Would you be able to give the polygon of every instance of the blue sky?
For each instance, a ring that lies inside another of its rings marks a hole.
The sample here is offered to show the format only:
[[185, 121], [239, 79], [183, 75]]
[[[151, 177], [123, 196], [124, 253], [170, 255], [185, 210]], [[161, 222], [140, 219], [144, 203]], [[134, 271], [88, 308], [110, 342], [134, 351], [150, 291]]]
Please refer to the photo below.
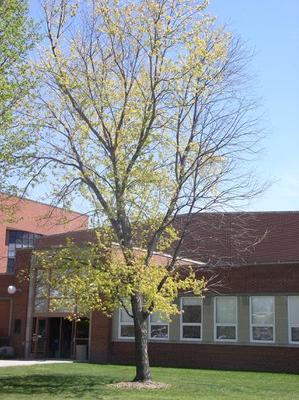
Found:
[[255, 55], [252, 61], [251, 69], [257, 76], [258, 95], [261, 96], [261, 104], [264, 114], [263, 124], [266, 129], [267, 136], [263, 145], [265, 149], [257, 164], [258, 171], [262, 178], [268, 179], [273, 181], [272, 185], [262, 197], [252, 203], [250, 210], [299, 210], [299, 0], [280, 1], [276, 0], [211, 0], [209, 9], [211, 13], [217, 16], [221, 22], [228, 23], [230, 30], [238, 34], [247, 42], [249, 47], [255, 51]]
[[[256, 75], [257, 91], [264, 116], [263, 123], [266, 133], [266, 138], [263, 144], [264, 150], [257, 161], [256, 169], [261, 178], [273, 182], [270, 188], [258, 199], [249, 206], [247, 210], [299, 210], [299, 68], [299, 0], [287, 0], [283, 1], [273, 0], [211, 0], [208, 10], [211, 14], [216, 15], [220, 22], [227, 23], [230, 31], [239, 35], [255, 53], [249, 70]], [[38, 13], [38, 0], [30, 0], [31, 12], [35, 17]]]

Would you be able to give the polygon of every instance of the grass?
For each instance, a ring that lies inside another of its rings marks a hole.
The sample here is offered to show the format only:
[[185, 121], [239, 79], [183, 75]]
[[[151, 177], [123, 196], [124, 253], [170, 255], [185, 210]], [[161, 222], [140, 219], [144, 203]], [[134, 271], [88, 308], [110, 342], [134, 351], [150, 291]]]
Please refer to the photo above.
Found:
[[0, 368], [0, 399], [11, 400], [32, 399], [47, 400], [67, 399], [112, 400], [130, 399], [146, 400], [154, 399], [165, 400], [262, 400], [299, 400], [299, 375], [264, 373], [200, 370], [179, 369], [169, 368], [152, 368], [153, 378], [157, 381], [168, 383], [172, 385], [169, 389], [141, 391], [113, 389], [105, 386], [109, 383], [133, 379], [134, 368], [130, 366], [102, 365], [88, 364], [45, 364], [36, 366]]

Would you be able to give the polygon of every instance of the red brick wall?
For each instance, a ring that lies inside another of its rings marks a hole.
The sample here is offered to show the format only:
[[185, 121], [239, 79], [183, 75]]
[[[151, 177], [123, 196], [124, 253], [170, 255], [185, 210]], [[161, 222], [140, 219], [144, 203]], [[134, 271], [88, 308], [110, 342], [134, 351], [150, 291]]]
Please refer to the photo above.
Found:
[[88, 228], [88, 218], [78, 213], [48, 206], [48, 205], [29, 200], [12, 199], [8, 200], [6, 199], [0, 194], [0, 203], [2, 210], [0, 207], [0, 273], [6, 272], [7, 262], [7, 247], [8, 245], [7, 230], [20, 230], [47, 235], [62, 233], [68, 231], [84, 229]]
[[[149, 351], [150, 363], [154, 366], [165, 366], [195, 368], [263, 371], [268, 371], [299, 372], [299, 348], [264, 346], [258, 346], [202, 344], [168, 343], [149, 343]], [[113, 342], [111, 345], [111, 350], [109, 362], [123, 364], [134, 364], [134, 343]]]
[[[198, 368], [208, 368], [246, 370], [276, 371], [299, 372], [299, 347], [287, 347], [252, 345], [194, 344], [161, 342], [149, 344], [150, 360], [152, 365]], [[224, 268], [218, 268], [206, 274], [213, 274], [219, 285], [218, 289], [219, 293], [241, 293], [245, 294], [258, 293], [299, 293], [299, 264], [279, 264], [277, 265], [258, 265], [242, 267]], [[94, 315], [92, 324], [91, 341], [91, 361], [105, 363], [105, 362], [129, 364], [134, 363], [134, 342], [111, 342], [111, 320], [103, 316]]]
[[[29, 284], [27, 281], [21, 282], [16, 278], [16, 286], [21, 289], [21, 292], [17, 292], [14, 296], [13, 302], [12, 317], [12, 325], [11, 330], [10, 343], [15, 349], [17, 356], [24, 356], [25, 343], [26, 323], [27, 319], [28, 297], [29, 288]], [[25, 270], [29, 268], [31, 262], [31, 258], [32, 252], [29, 250], [23, 250], [18, 252], [17, 251], [16, 264], [16, 274], [20, 270]], [[21, 320], [21, 331], [18, 335], [14, 333], [14, 322], [17, 318]]]
[[[26, 321], [28, 301], [28, 292], [29, 286], [27, 281], [20, 282], [15, 274], [0, 274], [0, 298], [4, 298], [11, 302], [11, 320], [9, 344], [15, 348], [16, 356], [23, 356], [24, 354], [25, 339]], [[23, 250], [18, 252], [17, 251], [16, 264], [16, 272], [21, 269], [26, 269], [30, 265], [31, 255], [31, 250]], [[14, 334], [14, 323], [15, 319], [21, 319], [21, 330], [20, 334]], [[19, 290], [14, 294], [10, 296], [7, 292], [7, 287], [10, 285], [14, 285]], [[8, 324], [4, 329], [9, 330]]]
[[99, 362], [104, 363], [108, 362], [110, 350], [111, 334], [111, 319], [106, 317], [100, 312], [94, 312], [91, 319], [90, 330], [91, 328], [90, 343], [90, 361], [95, 362]]
[[293, 264], [282, 264], [256, 265], [252, 265], [237, 267], [229, 267], [215, 268], [208, 270], [202, 269], [198, 272], [199, 276], [203, 275], [211, 279], [208, 287], [212, 293], [216, 288], [219, 293], [241, 293], [245, 294], [252, 293], [276, 293], [287, 292], [285, 293], [299, 292], [299, 263]]
[[9, 334], [9, 324], [10, 316], [11, 304], [10, 299], [4, 298], [0, 298], [0, 339], [8, 338]]
[[[220, 213], [203, 213], [193, 214], [190, 223], [187, 228], [181, 250], [182, 255], [197, 260], [208, 262], [215, 265], [264, 263], [279, 262], [299, 261], [299, 211], [289, 211], [287, 212], [268, 212]], [[186, 216], [180, 214], [175, 222], [178, 229], [182, 229], [186, 220]]]
[[9, 304], [9, 316], [7, 319], [7, 308], [4, 315], [2, 315], [2, 311], [3, 311], [0, 306], [0, 327], [1, 325], [0, 332], [0, 347], [4, 345], [8, 345], [9, 343], [9, 337], [8, 337], [10, 317], [10, 312], [12, 305], [13, 297], [7, 294], [7, 287], [11, 284], [15, 284], [15, 276], [11, 274], [1, 274], [0, 277], [0, 298], [2, 303]]

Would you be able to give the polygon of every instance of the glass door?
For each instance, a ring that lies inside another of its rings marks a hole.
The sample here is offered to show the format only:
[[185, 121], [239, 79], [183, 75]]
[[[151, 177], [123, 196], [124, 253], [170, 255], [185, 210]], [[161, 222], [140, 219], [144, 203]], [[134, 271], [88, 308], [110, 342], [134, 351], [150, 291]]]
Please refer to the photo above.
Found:
[[73, 358], [79, 361], [87, 361], [88, 357], [89, 332], [89, 319], [83, 317], [80, 321], [74, 322], [74, 351]]
[[37, 318], [33, 318], [32, 337], [32, 343], [31, 348], [32, 352], [35, 357], [45, 357], [47, 356], [48, 348], [48, 321], [46, 318], [42, 318], [36, 317]]

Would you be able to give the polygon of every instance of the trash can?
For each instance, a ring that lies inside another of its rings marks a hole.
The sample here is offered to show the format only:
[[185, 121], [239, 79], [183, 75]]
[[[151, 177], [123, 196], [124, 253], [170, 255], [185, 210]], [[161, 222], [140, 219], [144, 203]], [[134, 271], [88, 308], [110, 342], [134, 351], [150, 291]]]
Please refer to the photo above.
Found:
[[83, 344], [84, 345], [76, 345], [76, 361], [87, 361], [87, 345]]

